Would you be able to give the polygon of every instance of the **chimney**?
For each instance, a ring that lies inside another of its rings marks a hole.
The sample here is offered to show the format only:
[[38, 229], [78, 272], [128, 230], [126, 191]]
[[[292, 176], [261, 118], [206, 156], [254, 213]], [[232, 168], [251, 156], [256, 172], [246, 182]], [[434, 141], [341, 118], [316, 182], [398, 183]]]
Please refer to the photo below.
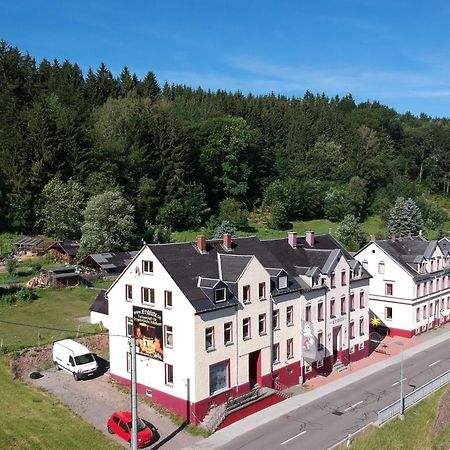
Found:
[[314, 247], [315, 242], [314, 235], [314, 231], [307, 231], [306, 234], [306, 242], [307, 242], [309, 246]]
[[295, 249], [296, 247], [297, 249], [297, 233], [295, 232], [289, 232], [288, 235], [288, 242], [291, 247]]
[[423, 237], [421, 236], [423, 236], [423, 231], [421, 230], [419, 230], [419, 236]]
[[205, 254], [206, 252], [206, 239], [204, 235], [201, 235], [197, 236], [197, 247], [200, 253]]
[[370, 235], [371, 242], [372, 241], [376, 241], [377, 239], [376, 235]]
[[394, 233], [391, 237], [391, 241], [395, 242], [397, 239], [397, 237]]
[[224, 233], [223, 236], [223, 246], [226, 250], [230, 251], [232, 248], [232, 238], [231, 234], [227, 233]]
[[411, 241], [413, 238], [413, 233], [411, 232], [408, 233], [408, 237]]

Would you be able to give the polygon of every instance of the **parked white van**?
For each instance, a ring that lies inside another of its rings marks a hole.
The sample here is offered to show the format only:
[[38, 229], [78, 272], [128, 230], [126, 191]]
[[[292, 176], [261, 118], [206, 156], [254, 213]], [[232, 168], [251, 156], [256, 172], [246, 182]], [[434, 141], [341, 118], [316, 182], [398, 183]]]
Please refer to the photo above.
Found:
[[79, 379], [91, 377], [97, 372], [98, 366], [94, 356], [88, 348], [73, 340], [69, 339], [58, 341], [53, 344], [53, 361], [55, 366], [58, 370], [63, 369], [73, 374], [74, 379], [78, 381]]

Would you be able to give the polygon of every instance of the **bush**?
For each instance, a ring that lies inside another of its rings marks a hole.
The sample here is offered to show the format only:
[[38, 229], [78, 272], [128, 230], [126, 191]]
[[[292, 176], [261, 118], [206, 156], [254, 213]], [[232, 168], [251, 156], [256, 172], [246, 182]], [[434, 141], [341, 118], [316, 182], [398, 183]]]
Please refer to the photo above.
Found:
[[220, 203], [220, 208], [219, 219], [222, 221], [226, 220], [239, 229], [244, 229], [248, 227], [248, 218], [249, 214], [244, 204], [238, 201], [233, 199], [227, 198]]
[[19, 302], [29, 303], [35, 299], [35, 295], [33, 291], [28, 288], [24, 288], [11, 287], [7, 288], [0, 288], [0, 304], [7, 305], [13, 305]]
[[282, 203], [278, 202], [274, 202], [271, 206], [270, 211], [271, 209], [271, 219], [269, 224], [271, 228], [281, 230], [287, 228], [288, 224], [288, 216], [286, 208]]

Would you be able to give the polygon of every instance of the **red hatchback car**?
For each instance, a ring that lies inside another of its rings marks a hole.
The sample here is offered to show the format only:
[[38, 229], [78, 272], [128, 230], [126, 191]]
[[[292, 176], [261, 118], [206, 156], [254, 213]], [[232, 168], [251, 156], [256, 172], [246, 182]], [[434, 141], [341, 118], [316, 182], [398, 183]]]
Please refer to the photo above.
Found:
[[[107, 429], [110, 434], [116, 434], [128, 442], [131, 442], [132, 416], [130, 411], [119, 411], [112, 414], [107, 423]], [[138, 430], [138, 447], [141, 448], [151, 444], [153, 438], [153, 434], [151, 430], [139, 417], [137, 422]]]

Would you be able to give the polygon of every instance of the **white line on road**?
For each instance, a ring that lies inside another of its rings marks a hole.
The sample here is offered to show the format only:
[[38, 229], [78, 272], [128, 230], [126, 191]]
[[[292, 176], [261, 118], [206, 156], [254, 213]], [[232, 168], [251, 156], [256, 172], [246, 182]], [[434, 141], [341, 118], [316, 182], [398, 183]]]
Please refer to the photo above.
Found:
[[441, 360], [438, 360], [434, 362], [430, 364], [429, 363], [429, 367], [431, 367], [441, 362]]
[[[393, 387], [399, 384], [401, 382], [398, 381], [396, 382], [395, 383], [391, 385]], [[400, 381], [406, 381], [407, 379], [408, 378], [404, 378]]]
[[281, 443], [280, 445], [283, 445], [304, 434], [308, 431], [306, 430], [303, 431], [296, 435]]
[[360, 404], [364, 402], [363, 401], [359, 401], [359, 402], [345, 409], [344, 408], [344, 412], [346, 412]]

